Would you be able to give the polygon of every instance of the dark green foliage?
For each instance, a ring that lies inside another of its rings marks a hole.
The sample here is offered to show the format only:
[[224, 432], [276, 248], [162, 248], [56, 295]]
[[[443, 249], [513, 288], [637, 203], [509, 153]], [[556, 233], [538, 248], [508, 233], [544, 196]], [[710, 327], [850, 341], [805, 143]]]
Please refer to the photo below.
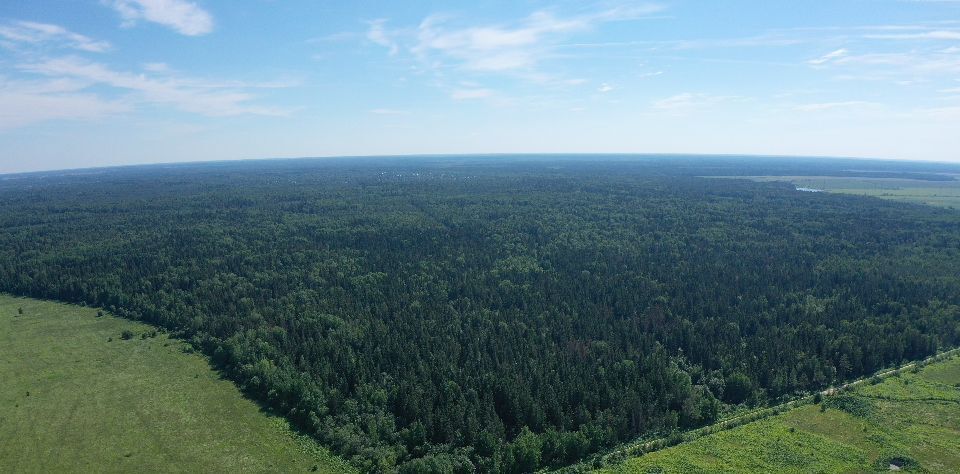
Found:
[[960, 343], [960, 216], [948, 211], [872, 199], [797, 192], [786, 184], [697, 178], [709, 174], [770, 174], [776, 163], [628, 161], [445, 161], [437, 159], [271, 162], [118, 169], [89, 174], [27, 176], [0, 182], [0, 291], [99, 306], [118, 316], [152, 322], [206, 354], [247, 393], [366, 470], [517, 472], [564, 465], [633, 438], [703, 425], [716, 419], [724, 402], [756, 404], [822, 387]]
[[132, 331], [128, 330], [123, 330], [121, 333], [121, 339], [125, 340], [129, 340], [133, 338], [134, 337], [134, 333]]
[[889, 452], [880, 456], [876, 464], [876, 469], [883, 471], [889, 471], [891, 466], [896, 466], [901, 470], [907, 472], [927, 472], [916, 460], [902, 452]]
[[745, 402], [752, 392], [752, 381], [748, 376], [741, 372], [737, 372], [726, 378], [724, 392], [726, 402], [735, 404]]
[[841, 410], [861, 418], [867, 418], [873, 413], [873, 406], [870, 400], [866, 398], [852, 394], [843, 394], [829, 397], [824, 401], [822, 406]]
[[19, 307], [17, 311], [18, 313], [16, 314], [21, 315], [24, 313], [24, 312], [22, 307]]
[[542, 455], [542, 446], [541, 441], [538, 436], [533, 433], [525, 426], [510, 448], [508, 465], [510, 466], [509, 472], [519, 474], [533, 472], [540, 466]]

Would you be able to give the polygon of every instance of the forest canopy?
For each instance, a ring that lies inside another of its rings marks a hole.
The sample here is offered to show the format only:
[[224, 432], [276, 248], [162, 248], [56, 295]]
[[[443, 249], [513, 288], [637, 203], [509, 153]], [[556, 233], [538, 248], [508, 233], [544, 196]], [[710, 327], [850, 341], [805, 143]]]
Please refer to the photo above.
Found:
[[286, 417], [364, 470], [414, 472], [522, 472], [566, 465], [636, 437], [708, 424], [736, 404], [761, 405], [960, 344], [960, 214], [954, 211], [862, 197], [800, 192], [787, 183], [703, 177], [814, 173], [847, 177], [872, 167], [874, 175], [930, 180], [949, 179], [939, 167], [819, 161], [783, 163], [773, 159], [582, 157], [427, 158], [304, 160], [159, 166], [0, 176], [0, 292], [100, 306], [118, 315], [159, 326], [192, 343], [253, 398]]

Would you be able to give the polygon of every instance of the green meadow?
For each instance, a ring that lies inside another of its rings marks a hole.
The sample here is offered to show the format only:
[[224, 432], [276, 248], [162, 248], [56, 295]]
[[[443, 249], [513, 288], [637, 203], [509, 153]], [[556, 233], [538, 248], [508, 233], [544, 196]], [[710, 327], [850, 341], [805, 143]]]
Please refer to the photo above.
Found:
[[874, 385], [860, 385], [853, 391], [827, 397], [818, 405], [806, 405], [783, 414], [700, 438], [690, 442], [637, 457], [603, 468], [602, 472], [623, 473], [767, 472], [790, 473], [856, 473], [900, 471], [905, 472], [960, 472], [960, 357], [929, 365], [917, 372], [909, 370]]
[[202, 356], [190, 352], [182, 342], [171, 339], [148, 326], [106, 315], [99, 316], [95, 309], [0, 295], [0, 472], [344, 472], [352, 469], [310, 439], [294, 433], [283, 419], [265, 413], [227, 380], [222, 380]]
[[744, 178], [760, 181], [787, 181], [798, 187], [816, 189], [827, 192], [868, 196], [891, 200], [955, 209], [960, 209], [960, 181], [928, 181], [908, 179], [853, 177], [807, 176], [757, 176]]

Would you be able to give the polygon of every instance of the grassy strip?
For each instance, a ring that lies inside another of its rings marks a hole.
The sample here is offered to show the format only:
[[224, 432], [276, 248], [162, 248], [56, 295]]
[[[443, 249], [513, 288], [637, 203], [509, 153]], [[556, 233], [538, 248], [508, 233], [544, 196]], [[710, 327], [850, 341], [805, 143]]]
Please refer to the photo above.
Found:
[[889, 377], [899, 376], [903, 370], [913, 369], [917, 370], [929, 364], [944, 360], [960, 353], [960, 348], [955, 348], [937, 354], [921, 361], [907, 363], [895, 368], [882, 369], [872, 375], [813, 394], [805, 396], [771, 407], [761, 408], [723, 420], [711, 425], [683, 432], [677, 432], [653, 439], [642, 439], [628, 445], [622, 446], [608, 453], [598, 456], [587, 462], [572, 466], [560, 472], [578, 472], [621, 462], [630, 457], [640, 456], [699, 439], [705, 436], [728, 430], [784, 413], [791, 410], [818, 402], [824, 397], [828, 397], [852, 390], [857, 387], [868, 383], [874, 385]]
[[[889, 471], [893, 465], [907, 472], [960, 472], [960, 411], [955, 403], [960, 399], [960, 360], [951, 350], [952, 357], [937, 357], [936, 364], [923, 367], [916, 365], [909, 371], [891, 371], [879, 382], [850, 387], [825, 398], [819, 406], [805, 405], [783, 414], [727, 430], [670, 448], [627, 459], [623, 462], [602, 466], [602, 472], [643, 473], [731, 472], [864, 472]], [[921, 401], [930, 393], [941, 393], [948, 401]]]

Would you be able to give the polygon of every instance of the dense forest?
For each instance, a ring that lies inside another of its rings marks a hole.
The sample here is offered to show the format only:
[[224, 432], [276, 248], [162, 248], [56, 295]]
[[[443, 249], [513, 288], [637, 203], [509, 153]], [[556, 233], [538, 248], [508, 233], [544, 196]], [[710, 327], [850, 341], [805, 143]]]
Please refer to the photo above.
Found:
[[[436, 472], [523, 472], [566, 465], [638, 436], [703, 425], [737, 404], [761, 405], [960, 344], [960, 212], [867, 198], [800, 192], [787, 183], [708, 178], [701, 176], [817, 173], [847, 176], [852, 165], [812, 160], [808, 163], [704, 158], [422, 158], [301, 160], [144, 167], [0, 176], [0, 292], [100, 306], [124, 317], [149, 322], [193, 343], [249, 395], [289, 419], [365, 471]], [[910, 176], [920, 179], [948, 179], [938, 170], [874, 164], [874, 176]]]

